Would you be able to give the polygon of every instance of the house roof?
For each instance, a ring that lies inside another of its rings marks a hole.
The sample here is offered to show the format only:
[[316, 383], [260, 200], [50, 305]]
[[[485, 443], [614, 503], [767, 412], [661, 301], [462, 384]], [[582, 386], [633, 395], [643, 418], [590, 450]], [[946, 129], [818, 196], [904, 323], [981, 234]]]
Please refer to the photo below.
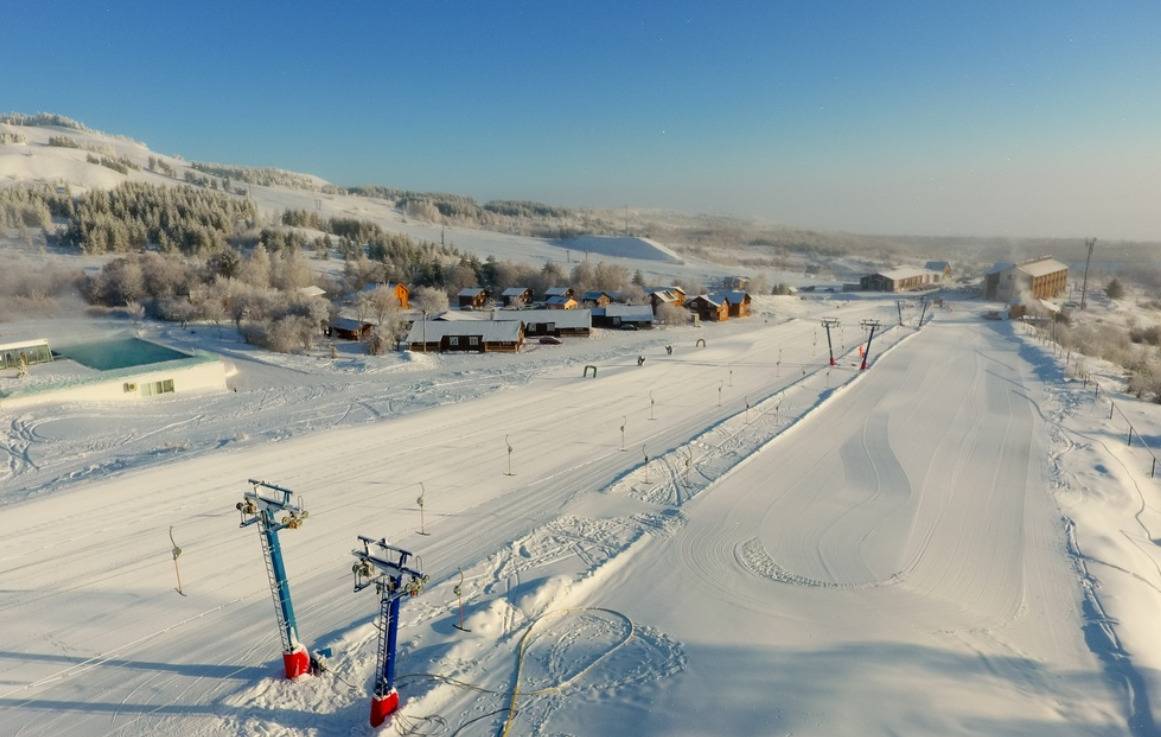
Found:
[[515, 297], [522, 296], [531, 290], [526, 287], [510, 287], [502, 290], [502, 296], [507, 297]]
[[330, 322], [331, 326], [337, 328], [354, 332], [361, 330], [365, 327], [375, 325], [372, 321], [340, 316], [333, 318]]
[[320, 287], [313, 285], [310, 286], [302, 287], [295, 290], [300, 294], [309, 297], [320, 297], [326, 294], [326, 291]]
[[545, 290], [545, 294], [547, 297], [562, 296], [566, 296], [571, 291], [572, 291], [570, 287], [551, 287]]
[[562, 294], [558, 295], [550, 295], [546, 301], [547, 304], [566, 304], [570, 301], [576, 301], [566, 294]]
[[731, 304], [741, 304], [751, 297], [745, 290], [728, 290], [720, 294], [722, 294], [723, 299]]
[[47, 347], [48, 343], [46, 339], [33, 339], [1, 344], [0, 345], [0, 351], [11, 350], [17, 350], [25, 348], [44, 346]]
[[1002, 272], [1012, 267], [1014, 264], [1011, 262], [1001, 260], [996, 262], [986, 273], [991, 274]]
[[926, 261], [925, 268], [929, 270], [942, 272], [950, 267], [949, 261], [939, 260]]
[[600, 296], [604, 295], [610, 298], [613, 298], [613, 293], [602, 290], [590, 290], [583, 293], [582, 299], [585, 301], [596, 301]]
[[1043, 276], [1067, 270], [1068, 266], [1053, 258], [1044, 258], [1033, 261], [1020, 264], [1016, 268], [1021, 271], [1034, 277]]
[[604, 316], [611, 318], [617, 317], [624, 321], [652, 322], [654, 319], [652, 308], [649, 304], [641, 305], [633, 305], [611, 304], [603, 308]]
[[722, 303], [720, 294], [714, 293], [716, 294], [703, 294], [695, 296], [686, 302], [687, 306], [692, 303], [698, 301], [703, 301], [715, 307], [720, 307]]
[[928, 275], [928, 274], [933, 273], [925, 269], [910, 267], [903, 267], [894, 269], [875, 272], [876, 275], [879, 275], [894, 281]]
[[518, 310], [498, 311], [494, 319], [499, 320], [521, 320], [524, 324], [539, 323], [554, 323], [559, 328], [591, 328], [591, 311], [587, 309], [577, 309], [575, 310]]
[[408, 343], [437, 342], [446, 336], [479, 336], [486, 342], [517, 342], [522, 334], [523, 324], [518, 321], [471, 320], [435, 321], [416, 321], [412, 326], [407, 337]]
[[486, 291], [482, 288], [476, 287], [471, 287], [469, 288], [462, 288], [456, 295], [460, 297], [474, 297], [484, 293]]
[[558, 327], [569, 328], [591, 327], [591, 311], [587, 309], [573, 310], [550, 310], [546, 309], [520, 310], [507, 310], [495, 309], [490, 311], [470, 312], [448, 311], [442, 314], [435, 320], [442, 321], [475, 322], [510, 322], [517, 321], [525, 324], [554, 322]]

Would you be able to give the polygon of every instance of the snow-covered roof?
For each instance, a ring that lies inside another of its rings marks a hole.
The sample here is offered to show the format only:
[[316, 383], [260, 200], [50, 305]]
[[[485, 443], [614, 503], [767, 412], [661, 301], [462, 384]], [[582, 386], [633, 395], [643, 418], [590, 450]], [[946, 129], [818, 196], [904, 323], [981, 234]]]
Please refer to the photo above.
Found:
[[295, 290], [300, 294], [309, 297], [320, 297], [326, 294], [326, 291], [320, 287], [313, 285], [310, 286], [302, 287]]
[[575, 310], [518, 310], [498, 311], [495, 317], [496, 320], [522, 320], [525, 324], [538, 323], [555, 323], [556, 327], [573, 328], [591, 327], [591, 311], [587, 309], [579, 309]]
[[460, 297], [474, 297], [484, 293], [485, 289], [477, 287], [472, 287], [468, 288], [462, 288], [456, 295]]
[[583, 293], [582, 299], [585, 301], [595, 301], [603, 295], [609, 297], [611, 300], [614, 296], [614, 293], [602, 290], [590, 290]]
[[440, 314], [435, 320], [442, 321], [475, 322], [493, 321], [502, 322], [520, 321], [526, 324], [551, 322], [560, 327], [572, 328], [591, 327], [591, 311], [587, 309], [573, 310], [550, 310], [546, 309], [532, 310], [507, 310], [496, 309], [488, 311], [472, 312], [448, 311]]
[[370, 320], [362, 320], [355, 318], [346, 317], [342, 316], [338, 316], [331, 320], [330, 325], [343, 330], [356, 331], [360, 330], [366, 326], [372, 326], [376, 323]]
[[943, 272], [950, 267], [949, 261], [939, 260], [934, 260], [932, 261], [927, 261], [925, 265], [926, 269], [933, 271]]
[[990, 274], [999, 273], [1008, 269], [1015, 265], [1011, 262], [1001, 260], [994, 263], [993, 266], [985, 273]]
[[567, 296], [571, 289], [570, 287], [551, 287], [545, 290], [546, 297]]
[[2, 344], [0, 344], [0, 351], [16, 350], [33, 347], [47, 346], [48, 344], [47, 339], [35, 339], [31, 340], [27, 340]]
[[653, 321], [654, 318], [652, 309], [650, 305], [634, 305], [610, 304], [604, 308], [604, 312], [605, 316], [610, 318], [617, 317], [623, 320], [632, 321]]
[[1067, 266], [1061, 262], [1053, 258], [1045, 258], [1020, 264], [1017, 269], [1033, 277], [1043, 276], [1067, 270]]
[[925, 276], [933, 273], [927, 270], [911, 267], [902, 267], [900, 268], [876, 272], [876, 274], [895, 281], [912, 278]]
[[650, 295], [655, 296], [661, 300], [667, 302], [672, 302], [677, 300], [679, 294], [684, 296], [684, 291], [677, 287], [655, 287], [650, 290]]
[[507, 297], [519, 297], [530, 291], [528, 287], [510, 287], [502, 290], [502, 296]]
[[566, 294], [561, 294], [557, 295], [550, 295], [546, 301], [547, 304], [566, 304], [573, 299]]
[[425, 322], [421, 321], [414, 322], [407, 336], [408, 343], [436, 342], [447, 336], [479, 336], [486, 342], [515, 342], [519, 340], [523, 326], [520, 321], [478, 320], [465, 321], [455, 320], [448, 321], [438, 320]]
[[722, 305], [721, 298], [722, 300], [721, 294], [704, 294], [698, 295], [686, 302], [687, 305], [695, 301], [700, 300], [704, 301], [713, 306], [718, 307]]
[[731, 304], [743, 304], [749, 297], [748, 291], [740, 290], [728, 290], [722, 293], [722, 297]]

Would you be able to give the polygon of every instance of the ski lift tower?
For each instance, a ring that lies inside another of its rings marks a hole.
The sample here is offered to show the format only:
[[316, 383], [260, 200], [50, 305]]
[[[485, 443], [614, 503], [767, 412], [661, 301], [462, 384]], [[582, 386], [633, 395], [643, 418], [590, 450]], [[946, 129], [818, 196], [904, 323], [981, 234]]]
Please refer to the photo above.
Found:
[[860, 321], [860, 326], [869, 331], [866, 348], [863, 353], [862, 361], [860, 367], [861, 371], [867, 369], [871, 346], [875, 332], [881, 326], [881, 322], [876, 319], [865, 319]]
[[[266, 568], [275, 605], [275, 612], [281, 640], [286, 679], [294, 679], [310, 670], [310, 658], [308, 651], [300, 641], [278, 534], [283, 529], [297, 529], [308, 516], [299, 499], [298, 504], [292, 501], [293, 494], [291, 490], [262, 481], [250, 479], [252, 490], [245, 492], [243, 500], [235, 505], [241, 516], [240, 528], [258, 524]], [[270, 497], [263, 492], [274, 492]]]
[[821, 323], [826, 331], [828, 343], [829, 359], [829, 365], [833, 367], [837, 365], [836, 360], [834, 356], [831, 335], [831, 328], [840, 326], [840, 320], [837, 318], [829, 318], [822, 318]]
[[371, 702], [370, 725], [378, 728], [399, 706], [399, 696], [394, 686], [397, 637], [400, 603], [403, 596], [417, 596], [427, 581], [427, 576], [418, 570], [408, 566], [408, 560], [414, 555], [409, 551], [388, 544], [384, 538], [377, 540], [359, 535], [358, 539], [362, 546], [352, 551], [357, 562], [352, 566], [355, 593], [374, 585], [380, 597], [379, 615], [376, 625], [379, 632], [377, 648], [375, 684]]

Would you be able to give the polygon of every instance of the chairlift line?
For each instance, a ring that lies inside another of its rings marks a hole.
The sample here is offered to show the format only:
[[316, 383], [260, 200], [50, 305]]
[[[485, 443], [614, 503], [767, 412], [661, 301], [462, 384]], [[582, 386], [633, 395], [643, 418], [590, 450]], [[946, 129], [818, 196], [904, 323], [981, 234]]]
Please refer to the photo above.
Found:
[[[240, 514], [240, 527], [258, 525], [266, 570], [271, 589], [282, 648], [285, 674], [288, 679], [297, 678], [310, 670], [310, 655], [300, 640], [278, 533], [284, 529], [298, 529], [308, 516], [299, 497], [298, 503], [293, 502], [294, 492], [284, 487], [249, 478], [252, 489], [244, 493], [243, 500], [235, 505]], [[276, 492], [274, 496], [263, 496], [261, 489]]]

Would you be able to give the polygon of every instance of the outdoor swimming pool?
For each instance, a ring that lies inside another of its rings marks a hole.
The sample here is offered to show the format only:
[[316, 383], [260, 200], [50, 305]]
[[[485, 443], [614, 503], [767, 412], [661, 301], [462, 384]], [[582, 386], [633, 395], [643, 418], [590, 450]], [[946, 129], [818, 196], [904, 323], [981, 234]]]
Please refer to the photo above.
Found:
[[55, 351], [59, 356], [70, 359], [84, 366], [100, 371], [107, 371], [189, 358], [189, 355], [158, 344], [136, 338], [128, 337], [77, 344], [60, 348]]

